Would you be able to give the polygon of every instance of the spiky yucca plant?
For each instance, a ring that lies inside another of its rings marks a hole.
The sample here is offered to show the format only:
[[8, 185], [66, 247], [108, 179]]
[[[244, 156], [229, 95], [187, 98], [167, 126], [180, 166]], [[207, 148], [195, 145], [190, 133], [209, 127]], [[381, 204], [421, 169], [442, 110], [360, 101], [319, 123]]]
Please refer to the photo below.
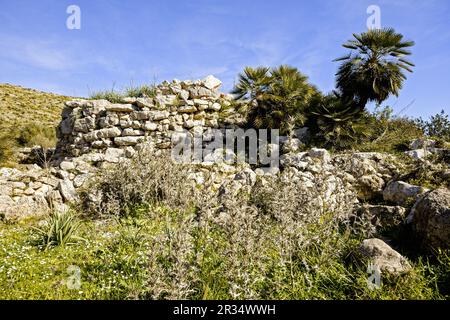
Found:
[[305, 120], [305, 111], [309, 103], [313, 96], [318, 94], [317, 88], [308, 83], [308, 78], [295, 68], [289, 66], [284, 65], [272, 69], [264, 67], [254, 68], [246, 67], [243, 73], [239, 75], [239, 81], [232, 92], [238, 100], [244, 99], [248, 101], [244, 110], [246, 114], [248, 127], [259, 128], [280, 129], [282, 133], [286, 133], [293, 122], [298, 125], [302, 125]]
[[362, 110], [368, 102], [376, 101], [380, 104], [384, 101], [392, 94], [397, 96], [403, 85], [403, 81], [407, 78], [403, 71], [413, 72], [411, 68], [415, 65], [404, 58], [412, 53], [406, 48], [413, 47], [414, 41], [404, 41], [403, 36], [390, 27], [385, 29], [375, 29], [359, 34], [353, 34], [355, 39], [349, 41], [342, 46], [353, 51], [349, 54], [334, 61], [343, 61], [336, 75], [337, 88], [346, 99], [352, 99], [357, 102], [357, 107]]
[[80, 221], [74, 214], [69, 211], [63, 212], [54, 212], [48, 217], [44, 226], [40, 228], [33, 228], [37, 232], [39, 236], [39, 244], [46, 250], [52, 247], [57, 246], [65, 246], [73, 244], [80, 240], [84, 240], [83, 238], [76, 236], [76, 234], [81, 225]]

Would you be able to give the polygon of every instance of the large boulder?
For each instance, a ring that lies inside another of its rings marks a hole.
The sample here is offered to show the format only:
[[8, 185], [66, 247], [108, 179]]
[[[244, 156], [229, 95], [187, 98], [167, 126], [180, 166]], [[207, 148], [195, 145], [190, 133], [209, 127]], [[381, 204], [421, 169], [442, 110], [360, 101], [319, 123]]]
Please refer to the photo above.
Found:
[[414, 229], [421, 241], [424, 248], [428, 249], [443, 248], [450, 248], [450, 191], [447, 189], [439, 189], [428, 192], [418, 199], [413, 208], [408, 219], [412, 224]]
[[391, 181], [383, 191], [383, 200], [388, 201], [395, 203], [399, 205], [404, 205], [411, 201], [415, 201], [418, 196], [429, 190], [422, 187], [409, 184], [405, 182], [399, 181]]
[[46, 201], [43, 196], [32, 196], [24, 195], [13, 199], [7, 196], [1, 195], [0, 198], [0, 218], [7, 222], [16, 222], [25, 219], [29, 217], [36, 217], [47, 213], [49, 209]]
[[407, 260], [399, 253], [393, 249], [387, 244], [383, 241], [376, 238], [364, 240], [360, 246], [359, 250], [363, 258], [363, 259], [377, 267], [383, 272], [393, 275], [398, 275], [407, 272], [411, 270], [411, 266]]

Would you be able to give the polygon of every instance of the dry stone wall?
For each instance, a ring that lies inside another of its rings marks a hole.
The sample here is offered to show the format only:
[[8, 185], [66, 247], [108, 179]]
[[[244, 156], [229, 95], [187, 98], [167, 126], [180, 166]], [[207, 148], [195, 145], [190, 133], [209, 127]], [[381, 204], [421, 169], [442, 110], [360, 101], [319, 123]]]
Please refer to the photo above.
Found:
[[104, 100], [76, 100], [67, 102], [62, 114], [62, 121], [58, 129], [58, 139], [57, 154], [61, 157], [76, 157], [89, 153], [95, 153], [106, 161], [115, 163], [119, 157], [131, 157], [134, 153], [143, 143], [151, 144], [158, 149], [167, 149], [171, 147], [172, 133], [184, 130], [192, 132], [205, 128], [217, 128], [239, 122], [232, 106], [233, 97], [219, 92], [221, 81], [209, 75], [205, 80], [193, 81], [181, 81], [165, 82], [157, 87], [154, 96], [138, 98], [125, 98], [119, 103], [114, 103]]

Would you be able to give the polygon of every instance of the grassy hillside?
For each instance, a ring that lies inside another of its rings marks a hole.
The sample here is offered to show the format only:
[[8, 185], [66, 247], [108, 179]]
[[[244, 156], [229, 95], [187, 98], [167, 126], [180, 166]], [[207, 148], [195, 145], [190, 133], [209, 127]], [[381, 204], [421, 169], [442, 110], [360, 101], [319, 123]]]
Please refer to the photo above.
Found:
[[20, 147], [39, 145], [46, 147], [53, 147], [56, 142], [55, 129], [60, 120], [60, 115], [65, 101], [72, 99], [72, 98], [25, 88], [18, 86], [7, 84], [0, 84], [0, 165], [5, 166], [16, 166], [15, 150]]
[[3, 133], [13, 127], [29, 123], [37, 124], [47, 126], [55, 126], [59, 121], [61, 112], [64, 102], [72, 98], [48, 93], [47, 93], [8, 84], [0, 84], [0, 133]]

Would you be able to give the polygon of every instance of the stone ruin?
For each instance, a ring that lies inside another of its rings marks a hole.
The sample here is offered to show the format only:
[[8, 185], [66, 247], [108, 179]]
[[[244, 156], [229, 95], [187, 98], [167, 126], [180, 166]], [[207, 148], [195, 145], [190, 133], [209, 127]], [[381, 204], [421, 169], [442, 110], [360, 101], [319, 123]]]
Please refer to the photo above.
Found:
[[[41, 165], [36, 164], [28, 165], [28, 171], [0, 167], [0, 214], [4, 220], [15, 220], [53, 210], [66, 210], [70, 204], [78, 201], [78, 190], [95, 177], [98, 171], [134, 156], [136, 152], [146, 147], [156, 153], [172, 148], [172, 135], [185, 129], [191, 135], [200, 132], [205, 135], [211, 129], [239, 128], [244, 122], [235, 108], [236, 104], [231, 95], [220, 92], [221, 81], [210, 75], [205, 80], [164, 82], [157, 86], [153, 96], [137, 98], [127, 97], [117, 103], [101, 100], [75, 100], [66, 102], [57, 132], [58, 142], [55, 150], [48, 155], [37, 152]], [[281, 150], [280, 168], [259, 168], [245, 164], [234, 164], [220, 163], [213, 166], [201, 163], [193, 167], [191, 178], [196, 185], [205, 185], [205, 180], [209, 177], [208, 185], [222, 193], [235, 192], [255, 184], [258, 176], [263, 179], [275, 176], [299, 182], [299, 188], [329, 210], [341, 213], [349, 208], [356, 213], [370, 213], [381, 220], [404, 221], [407, 211], [402, 205], [410, 199], [417, 199], [429, 190], [396, 181], [399, 171], [394, 156], [377, 153], [351, 153], [330, 155], [327, 150], [314, 148], [306, 151], [303, 139], [307, 138], [307, 128], [296, 129], [292, 137], [280, 137]], [[373, 199], [383, 198], [394, 206], [366, 204]]]
[[157, 87], [154, 97], [132, 98], [125, 98], [119, 103], [111, 103], [105, 100], [76, 100], [67, 102], [62, 114], [62, 120], [58, 129], [58, 143], [56, 152], [59, 157], [76, 157], [90, 153], [109, 162], [116, 162], [118, 157], [125, 156], [130, 157], [134, 152], [135, 148], [144, 142], [153, 144], [156, 149], [170, 149], [172, 133], [187, 130], [192, 133], [197, 130], [204, 128], [222, 128], [228, 125], [239, 123], [233, 105], [233, 96], [218, 92], [222, 82], [211, 75], [201, 81], [175, 81], [171, 83], [165, 82]]
[[150, 146], [156, 150], [171, 149], [171, 135], [176, 131], [186, 130], [192, 132], [209, 128], [219, 128], [232, 127], [242, 122], [233, 107], [233, 96], [219, 92], [221, 81], [211, 75], [202, 80], [164, 82], [155, 88], [154, 96], [138, 98], [127, 97], [118, 103], [112, 103], [106, 100], [91, 100], [79, 99], [66, 102], [62, 114], [62, 119], [57, 129], [57, 147], [49, 154], [38, 148], [28, 154], [33, 162], [40, 162], [41, 166], [36, 164], [28, 165], [28, 171], [6, 168], [0, 169], [0, 213], [5, 217], [14, 219], [18, 216], [26, 216], [51, 209], [63, 210], [67, 208], [66, 204], [77, 200], [77, 189], [81, 187], [93, 176], [98, 169], [110, 164], [118, 163], [122, 158], [130, 158], [139, 150], [145, 146]]
[[[55, 152], [45, 158], [47, 162], [45, 168], [34, 163], [28, 171], [3, 168], [0, 172], [0, 212], [9, 219], [26, 216], [51, 209], [66, 210], [68, 204], [78, 201], [77, 189], [81, 188], [101, 169], [133, 156], [136, 152], [145, 147], [149, 147], [156, 152], [172, 148], [172, 135], [182, 130], [192, 134], [199, 131], [205, 133], [210, 129], [239, 128], [244, 121], [236, 111], [233, 96], [220, 92], [221, 81], [211, 75], [202, 80], [165, 82], [157, 86], [153, 96], [138, 98], [128, 97], [117, 103], [101, 100], [86, 100], [80, 99], [66, 102], [57, 132], [58, 141]], [[344, 198], [351, 198], [350, 203], [358, 202], [354, 185], [361, 186], [365, 193], [381, 192], [395, 170], [376, 155], [353, 155], [350, 166], [340, 157], [332, 157], [325, 149], [313, 149], [300, 153], [307, 130], [303, 128], [294, 131], [293, 137], [280, 137], [281, 147], [280, 163], [282, 172], [277, 168], [256, 168], [246, 164], [233, 164], [221, 163], [215, 166], [205, 165], [195, 166], [191, 179], [198, 184], [204, 184], [207, 175], [213, 177], [212, 185], [215, 190], [226, 188], [239, 190], [242, 184], [254, 184], [257, 176], [271, 176], [282, 174], [291, 179], [299, 179], [304, 187], [314, 189], [318, 175], [325, 175], [327, 180], [323, 195], [317, 195], [318, 202], [326, 202], [330, 209], [337, 209]], [[343, 162], [348, 166], [342, 171]]]

